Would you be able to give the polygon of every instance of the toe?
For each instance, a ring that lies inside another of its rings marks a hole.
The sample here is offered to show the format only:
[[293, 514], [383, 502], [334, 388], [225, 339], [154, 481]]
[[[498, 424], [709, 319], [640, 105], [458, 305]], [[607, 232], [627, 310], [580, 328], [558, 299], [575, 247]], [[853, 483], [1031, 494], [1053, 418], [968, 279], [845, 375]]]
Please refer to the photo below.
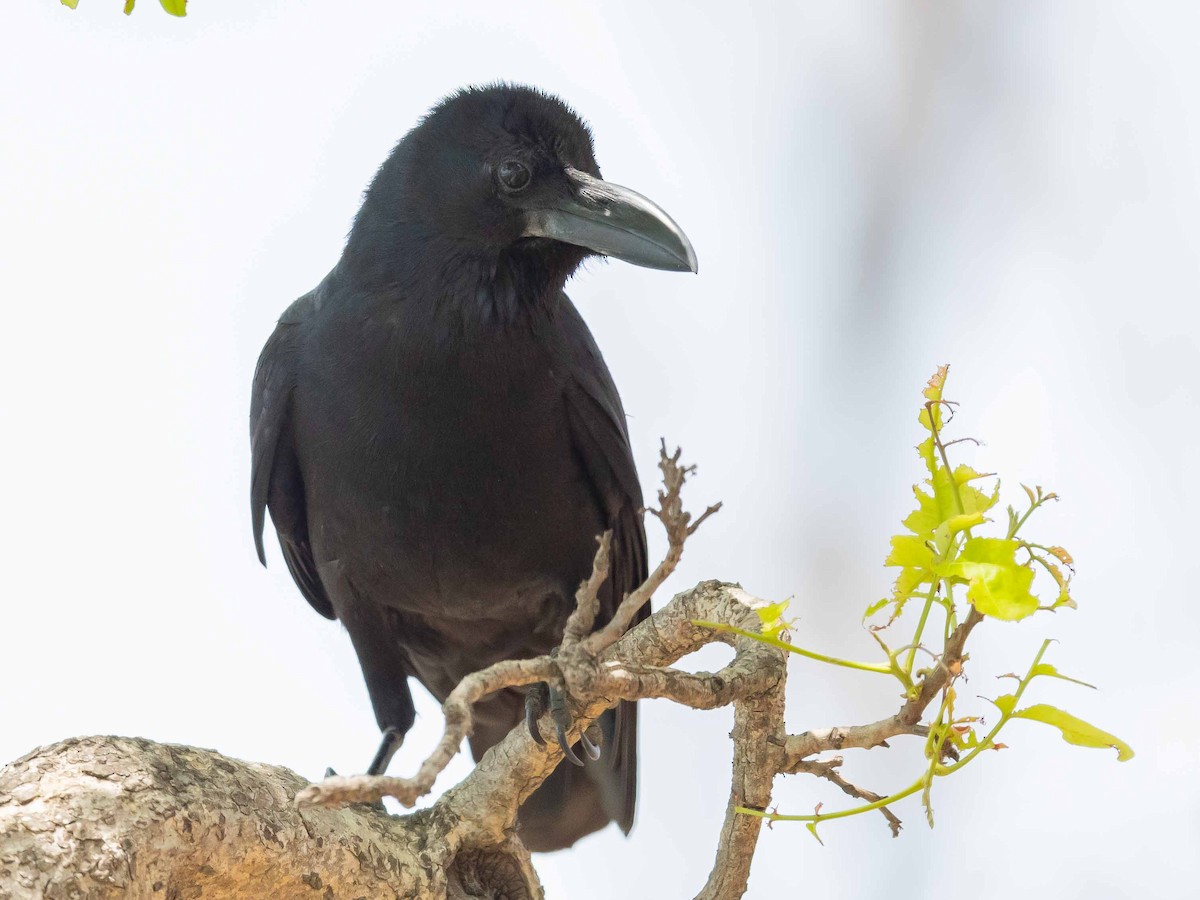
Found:
[[556, 733], [558, 742], [566, 758], [573, 764], [580, 767], [585, 765], [582, 759], [575, 753], [568, 740], [564, 726], [560, 723], [556, 723]]

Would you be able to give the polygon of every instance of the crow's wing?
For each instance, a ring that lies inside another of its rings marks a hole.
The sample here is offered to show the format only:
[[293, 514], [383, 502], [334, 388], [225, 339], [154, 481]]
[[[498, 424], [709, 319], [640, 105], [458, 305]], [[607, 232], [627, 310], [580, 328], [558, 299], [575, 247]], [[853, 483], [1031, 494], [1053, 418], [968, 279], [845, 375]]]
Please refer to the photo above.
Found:
[[317, 571], [310, 544], [304, 485], [294, 445], [291, 415], [295, 380], [296, 345], [305, 313], [311, 302], [308, 296], [297, 301], [284, 313], [261, 353], [254, 376], [250, 423], [252, 455], [251, 497], [253, 534], [259, 559], [265, 565], [263, 534], [268, 507], [276, 529], [285, 561], [294, 580], [309, 603], [324, 617], [336, 618], [334, 609]]
[[[568, 318], [561, 325], [569, 336], [569, 364], [572, 375], [567, 387], [565, 399], [572, 437], [595, 495], [613, 533], [610, 574], [600, 598], [600, 624], [609, 620], [624, 597], [645, 581], [648, 574], [646, 539], [641, 513], [642, 494], [631, 450], [623, 407], [613, 380], [586, 325], [564, 294], [562, 315]], [[636, 755], [637, 705], [631, 702], [620, 702], [613, 717], [601, 721], [607, 744], [601, 761], [609, 765], [600, 788], [607, 811], [626, 833], [632, 825], [636, 794]], [[650, 613], [648, 604], [639, 611], [634, 623], [644, 620]], [[605, 771], [603, 766], [591, 766], [583, 772]]]

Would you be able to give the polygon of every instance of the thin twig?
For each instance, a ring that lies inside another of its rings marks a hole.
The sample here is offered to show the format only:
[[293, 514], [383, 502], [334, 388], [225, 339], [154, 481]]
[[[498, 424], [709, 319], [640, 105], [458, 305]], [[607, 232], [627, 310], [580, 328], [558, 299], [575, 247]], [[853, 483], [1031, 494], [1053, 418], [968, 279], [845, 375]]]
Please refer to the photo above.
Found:
[[357, 776], [332, 776], [299, 792], [295, 801], [300, 805], [340, 805], [352, 803], [374, 803], [385, 797], [394, 797], [406, 808], [412, 808], [420, 798], [430, 792], [437, 778], [458, 752], [463, 740], [471, 733], [473, 722], [473, 704], [485, 695], [504, 688], [521, 686], [548, 680], [556, 674], [554, 663], [548, 656], [525, 660], [502, 661], [464, 678], [451, 693], [442, 707], [445, 720], [443, 735], [433, 751], [420, 766], [415, 776], [409, 778], [361, 775]]
[[[871, 791], [860, 788], [843, 778], [837, 769], [844, 762], [839, 756], [832, 759], [822, 761], [818, 760], [802, 761], [794, 767], [793, 772], [812, 774], [830, 781], [850, 796], [873, 803], [884, 798]], [[902, 826], [901, 820], [887, 807], [883, 806], [878, 809], [885, 816], [894, 837], [898, 837]]]

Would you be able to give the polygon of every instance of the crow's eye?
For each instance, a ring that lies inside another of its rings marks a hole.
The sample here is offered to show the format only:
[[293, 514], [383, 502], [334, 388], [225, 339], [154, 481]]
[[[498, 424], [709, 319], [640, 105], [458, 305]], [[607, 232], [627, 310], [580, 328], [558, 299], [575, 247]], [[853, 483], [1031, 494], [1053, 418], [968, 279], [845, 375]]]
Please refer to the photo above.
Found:
[[523, 163], [514, 159], [510, 159], [501, 163], [497, 170], [497, 176], [503, 188], [508, 191], [515, 192], [522, 190], [530, 183], [532, 175], [530, 169]]

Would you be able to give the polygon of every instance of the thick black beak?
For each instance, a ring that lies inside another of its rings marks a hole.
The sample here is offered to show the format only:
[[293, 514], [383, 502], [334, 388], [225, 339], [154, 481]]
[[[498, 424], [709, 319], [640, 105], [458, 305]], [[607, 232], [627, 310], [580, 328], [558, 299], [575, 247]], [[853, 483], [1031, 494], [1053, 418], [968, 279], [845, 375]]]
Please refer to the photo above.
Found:
[[525, 235], [550, 238], [582, 247], [644, 267], [673, 271], [698, 272], [696, 256], [689, 239], [667, 213], [647, 198], [633, 190], [598, 179], [578, 170], [567, 168], [565, 172], [570, 186], [569, 194], [547, 207], [528, 211]]

